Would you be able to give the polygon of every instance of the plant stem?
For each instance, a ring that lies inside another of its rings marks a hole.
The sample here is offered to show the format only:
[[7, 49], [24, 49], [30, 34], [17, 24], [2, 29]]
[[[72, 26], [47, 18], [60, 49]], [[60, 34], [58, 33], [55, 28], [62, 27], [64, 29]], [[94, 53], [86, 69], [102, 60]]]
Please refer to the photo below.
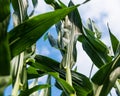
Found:
[[[67, 66], [66, 71], [66, 82], [72, 86], [72, 79], [71, 70], [69, 66]], [[71, 96], [76, 96], [76, 93], [72, 94], [69, 95]]]
[[66, 69], [66, 82], [69, 83], [72, 87], [72, 82], [71, 71], [69, 67], [69, 65]]
[[21, 82], [21, 78], [20, 80], [22, 71], [23, 68], [24, 60], [24, 52], [23, 52], [17, 57], [14, 58], [18, 58], [18, 64], [16, 63], [18, 65], [17, 76], [15, 82], [14, 86], [13, 84], [12, 96], [17, 96], [18, 95], [18, 91], [20, 87], [21, 85], [22, 87]]
[[118, 80], [117, 79], [115, 83], [116, 89], [118, 92], [119, 94], [120, 92], [120, 85]]

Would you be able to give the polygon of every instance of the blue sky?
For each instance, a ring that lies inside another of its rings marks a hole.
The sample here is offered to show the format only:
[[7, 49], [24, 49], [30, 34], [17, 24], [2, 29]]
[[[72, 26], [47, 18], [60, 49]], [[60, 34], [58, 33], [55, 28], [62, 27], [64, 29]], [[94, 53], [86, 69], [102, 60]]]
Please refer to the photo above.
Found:
[[[119, 20], [120, 15], [119, 11], [120, 7], [120, 1], [118, 0], [91, 0], [91, 1], [79, 7], [78, 6], [79, 12], [80, 12], [84, 25], [88, 18], [90, 18], [95, 21], [102, 33], [102, 40], [109, 46], [110, 46], [108, 30], [107, 29], [107, 23], [109, 23], [109, 25], [113, 34], [120, 40], [120, 18]], [[78, 53], [77, 59], [76, 66], [78, 66], [78, 70], [79, 72], [85, 74], [83, 75], [89, 76], [90, 68], [92, 63], [90, 59], [89, 59], [87, 55], [83, 50], [81, 45], [82, 44], [78, 42], [77, 45], [77, 50], [79, 54]], [[48, 56], [58, 61], [60, 61], [62, 57], [61, 56], [60, 52], [56, 49], [51, 47], [49, 44], [48, 40], [44, 41], [42, 37], [37, 43], [37, 53], [43, 55]], [[51, 6], [45, 4], [44, 0], [38, 0], [38, 5], [35, 10], [35, 15], [42, 13], [43, 13], [54, 10], [50, 7]], [[56, 34], [55, 27], [53, 26], [47, 31], [50, 32], [52, 34]], [[83, 2], [85, 0], [72, 0], [75, 4], [79, 4]], [[62, 1], [67, 5], [69, 1], [70, 0], [60, 0]], [[95, 67], [93, 71], [93, 75], [96, 72], [97, 68]], [[31, 2], [29, 8], [33, 8]], [[9, 28], [10, 28], [14, 25], [10, 25]], [[39, 80], [41, 81], [41, 83], [44, 78]], [[116, 96], [113, 90], [112, 93]], [[31, 11], [30, 9], [29, 12]], [[32, 1], [30, 0], [28, 1]]]
[[[109, 25], [113, 34], [120, 40], [120, 32], [119, 34], [120, 29], [119, 24], [120, 26], [120, 18], [119, 20], [120, 15], [119, 11], [120, 7], [119, 4], [120, 6], [120, 1], [118, 0], [91, 0], [91, 1], [85, 4], [80, 6], [79, 8], [78, 6], [78, 9], [81, 15], [82, 20], [85, 26], [85, 22], [86, 23], [88, 18], [90, 18], [95, 21], [95, 22], [98, 26], [102, 33], [102, 38], [101, 38], [104, 43], [108, 46], [110, 46], [109, 34], [108, 31], [107, 27], [107, 23], [109, 23]], [[81, 65], [82, 66], [78, 66], [78, 71], [79, 71], [84, 74], [88, 76], [90, 68], [89, 70], [89, 66], [90, 67], [92, 62], [91, 61], [88, 57], [84, 51], [82, 51], [82, 48], [80, 43], [77, 43], [77, 47], [78, 51], [80, 54], [78, 54], [78, 58], [77, 65]], [[39, 3], [37, 7], [36, 8], [35, 15], [36, 15], [40, 13], [44, 13], [50, 11], [52, 11], [53, 10], [51, 6], [45, 4], [44, 0], [39, 0]], [[79, 4], [83, 2], [85, 0], [72, 0], [75, 4]], [[45, 52], [49, 53], [49, 57], [51, 53], [52, 52], [48, 49], [51, 48], [46, 46], [46, 49], [45, 46], [42, 48], [45, 48], [46, 51]], [[69, 1], [70, 0], [60, 0], [62, 1], [67, 5]], [[55, 30], [53, 26], [51, 30], [50, 28], [49, 32], [52, 32], [52, 34], [54, 33], [53, 31]], [[41, 49], [37, 51], [39, 52], [37, 53], [41, 53], [41, 52], [38, 51], [43, 50], [44, 49]], [[53, 51], [52, 54], [54, 54]], [[42, 53], [43, 54], [43, 51]], [[85, 69], [87, 70], [84, 70]]]
[[[107, 23], [109, 23], [109, 25], [113, 34], [120, 40], [120, 32], [119, 34], [120, 29], [119, 24], [120, 26], [120, 18], [119, 20], [120, 15], [119, 11], [120, 7], [120, 1], [118, 0], [91, 0], [91, 1], [79, 7], [78, 6], [79, 12], [80, 12], [84, 25], [88, 18], [90, 18], [95, 21], [102, 33], [102, 41], [108, 46], [110, 46], [110, 42], [109, 35], [107, 27]], [[86, 74], [84, 75], [89, 76], [90, 68], [92, 63], [88, 56], [87, 55], [83, 50], [81, 44], [82, 43], [77, 43], [77, 50], [79, 54], [78, 53], [76, 65], [78, 66], [78, 71], [81, 73]], [[52, 9], [50, 6], [45, 4], [43, 0], [40, 0], [38, 5], [36, 9], [36, 13], [34, 14], [43, 13], [49, 11], [53, 10]], [[55, 49], [46, 46], [46, 49], [44, 45], [44, 47], [47, 53], [49, 53], [48, 56], [52, 56], [49, 54], [54, 54], [54, 57], [56, 53], [52, 52], [51, 53], [51, 49]], [[79, 4], [83, 2], [85, 0], [72, 0], [75, 4]], [[62, 1], [67, 5], [69, 1], [70, 0], [60, 0]], [[97, 71], [97, 69], [95, 66], [92, 75]], [[115, 96], [115, 92], [113, 90], [112, 92], [114, 96]], [[53, 32], [54, 28], [49, 32]], [[42, 49], [41, 49], [37, 51], [44, 50]], [[57, 54], [57, 56], [59, 55], [61, 54]], [[44, 52], [41, 53], [44, 54]], [[53, 58], [55, 59], [57, 58]], [[58, 58], [57, 60], [59, 60]]]

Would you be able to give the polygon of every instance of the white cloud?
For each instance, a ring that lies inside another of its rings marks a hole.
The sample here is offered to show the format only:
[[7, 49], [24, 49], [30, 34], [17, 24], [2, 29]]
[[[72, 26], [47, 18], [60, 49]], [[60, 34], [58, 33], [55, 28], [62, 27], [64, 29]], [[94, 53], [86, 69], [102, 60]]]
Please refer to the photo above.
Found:
[[39, 49], [38, 54], [45, 55], [43, 56], [48, 56], [50, 53], [49, 49], [47, 47], [43, 46], [42, 46], [40, 50]]
[[35, 14], [48, 12], [53, 10], [53, 8], [49, 5], [44, 2], [44, 0], [38, 0], [38, 4], [35, 11]]
[[[92, 0], [88, 2], [89, 3], [84, 4], [79, 7], [78, 8], [82, 18], [82, 20], [86, 22], [88, 18], [90, 18], [94, 20], [95, 20], [102, 31], [103, 32], [103, 36], [104, 38], [108, 38], [109, 34], [108, 35], [107, 27], [107, 23], [109, 23], [109, 25], [113, 34], [120, 40], [120, 26], [119, 28], [120, 22], [120, 18], [119, 20], [120, 15], [119, 11], [120, 7], [119, 4], [120, 6], [120, 1], [118, 0]], [[84, 1], [86, 0], [72, 0], [75, 4], [80, 4]], [[62, 0], [60, 1], [64, 1], [62, 2], [69, 4], [67, 3], [71, 0]], [[106, 40], [108, 41], [110, 39]], [[104, 25], [104, 29], [103, 27]], [[106, 27], [106, 31], [105, 29]]]
[[[89, 18], [91, 18], [96, 20], [98, 24], [102, 24], [106, 25], [107, 22], [109, 22], [110, 27], [113, 33], [120, 39], [120, 32], [119, 34], [120, 26], [119, 28], [120, 22], [120, 18], [119, 20], [120, 15], [119, 11], [120, 7], [119, 4], [120, 6], [120, 1], [118, 0], [92, 0], [88, 2], [89, 3], [84, 4], [79, 7], [78, 8], [81, 14], [81, 16], [86, 23], [86, 20]], [[36, 6], [35, 14], [43, 13], [53, 10], [51, 6], [47, 5], [44, 1], [45, 0], [38, 0], [38, 3], [39, 1], [37, 8]], [[76, 4], [80, 4], [86, 0], [71, 0]], [[60, 0], [63, 2], [67, 5], [70, 0]], [[31, 6], [30, 7], [32, 8], [32, 5], [30, 4]]]
[[44, 84], [46, 83], [48, 76], [49, 75], [45, 75], [43, 76], [39, 78], [38, 77], [38, 82]]
[[120, 39], [119, 36], [120, 38], [120, 32], [119, 34], [120, 26], [119, 28], [120, 22], [120, 18], [119, 20], [120, 15], [119, 11], [120, 7], [119, 4], [120, 6], [120, 1], [118, 0], [91, 0], [91, 1], [85, 4], [80, 7], [79, 8], [80, 12], [82, 17], [85, 21], [89, 18], [95, 19], [98, 23], [98, 24], [102, 24], [106, 25], [107, 21], [108, 22], [113, 33]]
[[[77, 71], [84, 74], [84, 75], [89, 76], [91, 65], [92, 67], [92, 62], [88, 56], [85, 52], [82, 47], [82, 44], [79, 42], [77, 42], [77, 50], [78, 52], [76, 66], [77, 64], [78, 70]], [[97, 69], [95, 66], [93, 69], [92, 76], [97, 70]]]
[[[44, 2], [44, 0], [38, 0], [38, 3], [35, 9], [34, 14], [35, 15], [41, 14], [47, 12], [52, 11], [54, 9], [52, 7]], [[29, 2], [28, 14], [30, 14], [33, 8], [34, 8], [31, 0]]]

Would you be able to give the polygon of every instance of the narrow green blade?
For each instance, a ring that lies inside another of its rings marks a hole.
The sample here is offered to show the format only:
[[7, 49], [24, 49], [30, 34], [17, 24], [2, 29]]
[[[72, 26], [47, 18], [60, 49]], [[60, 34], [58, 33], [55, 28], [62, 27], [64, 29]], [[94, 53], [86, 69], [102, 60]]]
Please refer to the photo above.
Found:
[[[35, 61], [35, 63], [31, 62], [28, 62], [28, 64], [35, 68], [40, 70], [41, 71], [46, 73], [51, 72], [58, 72], [61, 78], [65, 80], [65, 72], [64, 70], [59, 68], [60, 64], [60, 63], [53, 60], [47, 57], [39, 55], [38, 54], [35, 58], [36, 63]], [[75, 90], [77, 95], [80, 96], [85, 96], [90, 93], [92, 94], [92, 85], [87, 77], [77, 72], [72, 71], [72, 74], [73, 86]], [[76, 90], [80, 89], [79, 90], [79, 91]]]
[[110, 36], [112, 47], [115, 57], [120, 54], [120, 43], [118, 39], [112, 34], [110, 29], [108, 25], [108, 28]]
[[[119, 68], [120, 66], [120, 55], [116, 57], [115, 60], [114, 60], [109, 64], [107, 64], [100, 68], [100, 69], [92, 78], [93, 83], [96, 85], [97, 85], [96, 90], [96, 94], [99, 94], [99, 96], [107, 96], [107, 95], [110, 91], [114, 85], [116, 81], [117, 77], [118, 78], [120, 70]], [[100, 93], [97, 93], [98, 92]]]
[[29, 47], [37, 41], [51, 26], [56, 23], [62, 19], [69, 13], [74, 10], [77, 6], [74, 6], [74, 7], [59, 9], [53, 12], [51, 12], [39, 15], [28, 20], [16, 27], [12, 30], [9, 33], [9, 38], [10, 46], [12, 57], [16, 56], [17, 55], [23, 51], [27, 48]]
[[94, 36], [94, 32], [86, 28], [84, 28], [85, 32], [83, 36], [82, 44], [83, 48], [89, 56], [95, 65], [99, 68], [103, 66], [103, 65], [108, 63], [111, 62], [112, 59], [113, 58], [108, 55], [109, 52], [107, 47], [104, 43]]
[[18, 95], [20, 96], [28, 96], [34, 92], [44, 88], [49, 88], [51, 86], [47, 84], [43, 84], [45, 85], [37, 85], [34, 87], [30, 89], [23, 91]]
[[9, 9], [10, 3], [10, 1], [8, 0], [0, 0], [0, 76], [5, 76], [10, 74], [10, 54], [8, 40], [7, 28], [9, 23], [10, 11], [10, 7]]

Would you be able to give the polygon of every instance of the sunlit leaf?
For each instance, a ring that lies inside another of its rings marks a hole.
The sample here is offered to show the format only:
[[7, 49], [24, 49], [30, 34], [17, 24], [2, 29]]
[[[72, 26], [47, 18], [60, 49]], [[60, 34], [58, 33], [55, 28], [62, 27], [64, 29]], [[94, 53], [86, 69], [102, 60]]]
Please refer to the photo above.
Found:
[[107, 47], [104, 43], [94, 36], [94, 32], [92, 32], [92, 31], [85, 28], [84, 27], [85, 31], [83, 38], [82, 43], [83, 48], [89, 56], [95, 65], [99, 68], [105, 64], [109, 63], [110, 61], [111, 63], [112, 58], [108, 55], [108, 51], [109, 52]]
[[49, 4], [53, 7], [55, 8], [53, 9], [61, 9], [62, 8], [59, 3], [55, 0], [43, 0], [48, 4]]
[[[116, 57], [114, 61], [113, 61], [109, 64], [107, 64], [101, 67], [99, 71], [93, 76], [92, 80], [95, 85], [97, 85], [97, 87], [95, 87], [96, 94], [99, 94], [99, 96], [106, 96], [108, 94], [115, 83], [116, 80], [120, 74], [119, 75], [120, 70], [117, 68], [120, 67], [120, 55]], [[100, 93], [97, 93], [98, 92]]]
[[120, 54], [120, 41], [112, 34], [110, 29], [108, 25], [108, 28], [110, 36], [112, 47], [115, 57]]
[[30, 89], [23, 91], [18, 95], [20, 96], [28, 96], [34, 92], [44, 88], [47, 88], [51, 86], [47, 84], [43, 84], [45, 85], [37, 85], [34, 87]]
[[59, 2], [61, 7], [63, 8], [67, 7], [64, 3], [59, 0], [57, 1]]
[[58, 82], [62, 88], [63, 90], [66, 94], [66, 95], [70, 96], [70, 94], [75, 94], [75, 91], [73, 87], [68, 84], [65, 80], [60, 78], [58, 73], [54, 72], [49, 72], [48, 74], [52, 75]]
[[98, 28], [94, 21], [89, 18], [87, 24], [88, 29], [94, 32], [95, 33], [95, 37], [99, 39], [101, 38], [101, 33]]
[[46, 74], [46, 73], [37, 69], [33, 67], [28, 67], [27, 70], [27, 79], [32, 79], [40, 77]]
[[74, 6], [74, 7], [59, 9], [61, 10], [56, 10], [56, 11], [43, 14], [36, 16], [28, 20], [27, 20], [23, 23], [19, 25], [9, 32], [9, 38], [11, 53], [12, 57], [16, 56], [17, 55], [23, 51], [27, 48], [29, 47], [37, 41], [51, 26], [56, 23], [61, 19], [63, 18], [69, 13], [74, 10], [77, 6]]
[[[58, 72], [61, 78], [63, 78], [65, 81], [65, 71], [59, 68], [60, 64], [60, 63], [53, 60], [47, 57], [41, 56], [42, 55], [37, 55], [35, 58], [36, 62], [35, 63], [31, 62], [28, 62], [28, 64], [29, 64], [35, 68], [40, 70], [44, 72]], [[76, 90], [78, 89], [82, 91], [76, 91], [76, 95], [77, 94], [82, 94], [79, 96], [85, 96], [85, 95], [90, 93], [91, 91], [92, 93], [92, 86], [88, 78], [85, 76], [77, 72], [72, 71], [72, 75], [73, 85], [74, 88]], [[78, 87], [74, 87], [74, 86], [76, 86]]]

